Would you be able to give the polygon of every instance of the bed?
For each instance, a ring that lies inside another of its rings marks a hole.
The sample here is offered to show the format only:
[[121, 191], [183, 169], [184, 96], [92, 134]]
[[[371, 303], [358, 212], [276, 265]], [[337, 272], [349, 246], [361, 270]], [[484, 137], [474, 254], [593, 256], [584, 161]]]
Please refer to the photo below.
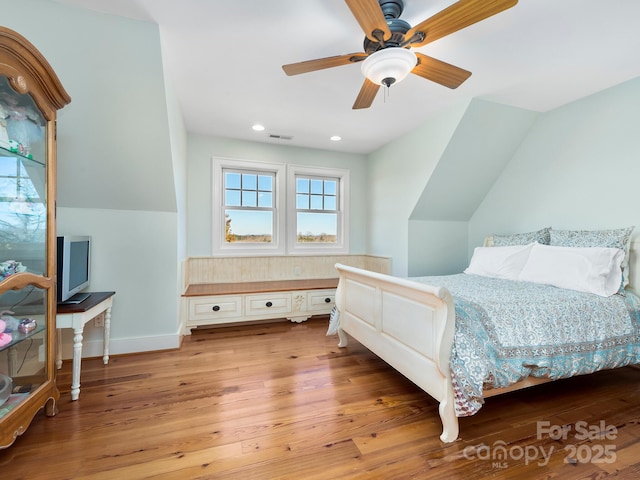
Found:
[[638, 258], [636, 244], [629, 241], [633, 227], [623, 229], [600, 231], [555, 231], [547, 229], [519, 235], [490, 237], [486, 245], [475, 249], [469, 266], [464, 273], [444, 276], [401, 278], [337, 264], [339, 278], [335, 309], [331, 316], [328, 334], [338, 334], [340, 347], [346, 347], [350, 335], [437, 400], [443, 428], [440, 440], [451, 443], [459, 437], [458, 417], [475, 414], [490, 396], [562, 378], [640, 363], [640, 299], [633, 289]]

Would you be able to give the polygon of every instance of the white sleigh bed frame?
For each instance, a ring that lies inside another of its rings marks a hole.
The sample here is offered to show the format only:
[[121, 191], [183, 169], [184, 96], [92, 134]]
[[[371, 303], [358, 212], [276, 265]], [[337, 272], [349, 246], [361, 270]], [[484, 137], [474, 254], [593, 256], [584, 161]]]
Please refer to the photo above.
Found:
[[[438, 401], [443, 430], [440, 439], [444, 442], [453, 442], [458, 438], [459, 428], [454, 403], [454, 394], [449, 365], [455, 327], [455, 313], [453, 300], [448, 290], [401, 278], [337, 264], [339, 283], [336, 295], [336, 305], [339, 312], [339, 347], [346, 347], [350, 335]], [[551, 381], [547, 379], [530, 377], [510, 387], [484, 391], [484, 398]], [[636, 285], [634, 276], [638, 270], [636, 248], [632, 243], [630, 264], [631, 284]]]

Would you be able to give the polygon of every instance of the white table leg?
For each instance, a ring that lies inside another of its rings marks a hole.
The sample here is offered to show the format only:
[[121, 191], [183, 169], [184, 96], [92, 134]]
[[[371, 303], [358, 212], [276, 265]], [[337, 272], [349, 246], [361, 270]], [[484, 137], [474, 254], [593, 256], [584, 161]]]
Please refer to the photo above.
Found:
[[62, 333], [60, 328], [56, 328], [57, 342], [57, 346], [55, 360], [56, 368], [59, 369], [62, 367], [62, 358], [61, 354], [62, 346]]
[[104, 317], [104, 328], [103, 351], [103, 363], [106, 365], [109, 361], [109, 356], [110, 334], [111, 309], [111, 308], [110, 307], [106, 309]]
[[74, 335], [72, 375], [71, 394], [71, 400], [73, 401], [78, 399], [80, 391], [80, 383], [81, 361], [82, 351], [83, 329], [83, 325], [79, 328], [74, 329]]

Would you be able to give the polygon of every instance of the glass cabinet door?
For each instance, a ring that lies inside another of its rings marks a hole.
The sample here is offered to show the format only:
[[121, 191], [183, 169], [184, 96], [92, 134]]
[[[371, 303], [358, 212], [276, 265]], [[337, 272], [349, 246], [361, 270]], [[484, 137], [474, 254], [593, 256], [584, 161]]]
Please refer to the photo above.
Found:
[[[48, 295], [53, 294], [40, 279], [47, 274], [47, 263], [46, 121], [30, 95], [17, 93], [11, 86], [6, 77], [0, 76], [0, 419], [48, 379], [47, 364], [47, 321]], [[11, 277], [24, 272], [33, 274], [26, 285], [21, 284], [17, 289], [11, 283]]]
[[47, 380], [48, 376], [46, 357], [47, 341], [46, 315], [47, 307], [47, 291], [36, 287], [29, 287], [15, 291], [8, 291], [0, 295], [0, 309], [2, 309], [2, 323], [4, 323], [4, 331], [0, 336], [0, 395], [0, 419], [27, 398], [34, 391]]

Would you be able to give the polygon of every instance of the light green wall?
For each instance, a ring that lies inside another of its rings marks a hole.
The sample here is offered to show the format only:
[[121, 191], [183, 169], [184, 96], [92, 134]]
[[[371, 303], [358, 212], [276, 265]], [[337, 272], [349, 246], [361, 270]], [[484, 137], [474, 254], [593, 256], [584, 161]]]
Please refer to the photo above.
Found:
[[467, 266], [468, 222], [464, 221], [449, 221], [409, 220], [408, 225], [408, 276], [443, 275], [459, 273]]
[[59, 113], [58, 132], [58, 205], [67, 207], [102, 208], [154, 211], [176, 211], [166, 97], [158, 25], [89, 11], [42, 0], [0, 0], [1, 22], [24, 36], [37, 47], [53, 67], [73, 101]]
[[[473, 99], [465, 110], [430, 176], [424, 179], [425, 186], [408, 220], [408, 276], [453, 274], [461, 272], [468, 264], [468, 246], [467, 223], [486, 194], [511, 158], [535, 120], [537, 113], [477, 99]], [[423, 140], [422, 150], [429, 150], [430, 144]]]
[[[112, 353], [122, 353], [178, 347], [179, 342], [178, 295], [178, 221], [176, 191], [184, 197], [185, 186], [179, 187], [173, 182], [184, 168], [186, 143], [179, 111], [165, 89], [158, 25], [97, 13], [42, 0], [0, 0], [1, 24], [21, 34], [37, 47], [53, 67], [73, 101], [58, 113], [58, 200], [57, 225], [59, 234], [91, 235], [93, 239], [91, 290], [116, 290], [112, 319]], [[101, 332], [87, 328], [84, 356], [101, 354], [92, 346], [100, 344]]]
[[541, 115], [505, 170], [480, 205], [469, 223], [469, 250], [480, 243], [485, 234], [523, 232], [549, 226], [560, 229], [595, 229], [624, 227], [632, 225], [640, 227], [640, 197], [638, 186], [640, 179], [640, 136], [637, 129], [640, 124], [640, 77]]
[[188, 245], [187, 250], [189, 256], [210, 256], [212, 252], [212, 158], [217, 157], [241, 159], [255, 161], [264, 161], [288, 164], [348, 169], [350, 173], [350, 254], [366, 254], [367, 217], [366, 172], [366, 157], [362, 155], [287, 146], [274, 145], [223, 138], [190, 134], [188, 142]]
[[[111, 329], [111, 353], [116, 354], [175, 348], [179, 347], [178, 301], [176, 263], [176, 213], [62, 207], [58, 209], [58, 230], [61, 234], [74, 235], [92, 235], [92, 243], [90, 291], [116, 291], [113, 303]], [[85, 330], [83, 356], [101, 356], [102, 331], [89, 324]], [[71, 337], [67, 331], [67, 346], [66, 351], [70, 352]]]
[[527, 110], [477, 99], [473, 99], [469, 104], [446, 147], [433, 173], [427, 181], [426, 186], [411, 215], [412, 220], [468, 221], [484, 197], [504, 168], [509, 162], [535, 120], [538, 114]]
[[406, 277], [408, 273], [409, 218], [429, 179], [465, 111], [468, 104], [464, 103], [443, 113], [436, 118], [427, 122], [408, 134], [388, 144], [368, 156], [368, 201], [369, 205], [368, 220], [369, 231], [368, 240], [368, 253], [392, 257], [392, 274]]
[[179, 103], [171, 82], [165, 75], [166, 93], [171, 149], [171, 155], [174, 175], [175, 195], [177, 208], [176, 225], [176, 230], [170, 237], [166, 239], [167, 243], [175, 237], [176, 243], [176, 262], [175, 269], [176, 273], [175, 282], [173, 277], [167, 277], [175, 289], [175, 294], [179, 301], [174, 305], [176, 317], [180, 332], [184, 331], [183, 325], [186, 320], [181, 309], [183, 302], [179, 300], [183, 291], [184, 279], [184, 264], [181, 260], [187, 257], [186, 247], [187, 229], [187, 134]]

